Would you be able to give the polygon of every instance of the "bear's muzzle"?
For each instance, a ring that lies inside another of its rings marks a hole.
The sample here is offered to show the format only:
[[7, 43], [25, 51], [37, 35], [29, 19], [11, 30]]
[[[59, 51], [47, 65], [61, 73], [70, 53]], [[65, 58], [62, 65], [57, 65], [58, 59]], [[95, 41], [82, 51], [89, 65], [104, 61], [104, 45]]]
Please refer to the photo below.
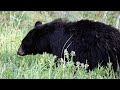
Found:
[[20, 48], [18, 50], [17, 54], [21, 56], [24, 56], [25, 54], [25, 53], [23, 49], [21, 45]]

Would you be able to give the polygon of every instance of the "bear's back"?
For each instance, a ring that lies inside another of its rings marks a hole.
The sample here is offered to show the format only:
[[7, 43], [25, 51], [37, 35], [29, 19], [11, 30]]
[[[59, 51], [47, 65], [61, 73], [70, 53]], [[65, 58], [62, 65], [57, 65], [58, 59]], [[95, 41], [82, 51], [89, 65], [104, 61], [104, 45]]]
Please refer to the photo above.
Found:
[[93, 31], [102, 32], [109, 32], [107, 33], [112, 32], [118, 32], [119, 34], [119, 30], [110, 25], [108, 25], [104, 23], [100, 22], [96, 22], [92, 20], [88, 20], [86, 19], [84, 20], [77, 21], [75, 22], [71, 22], [67, 24], [66, 25], [67, 29], [66, 27], [66, 32], [75, 32], [79, 33], [83, 31], [84, 32], [89, 32]]

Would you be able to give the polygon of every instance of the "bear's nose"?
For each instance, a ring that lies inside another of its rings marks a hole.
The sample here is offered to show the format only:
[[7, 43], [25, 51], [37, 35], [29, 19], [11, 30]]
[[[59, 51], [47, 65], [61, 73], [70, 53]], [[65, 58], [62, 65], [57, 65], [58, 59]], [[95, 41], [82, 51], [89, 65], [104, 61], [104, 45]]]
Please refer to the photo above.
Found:
[[17, 54], [21, 56], [24, 56], [25, 54], [21, 46], [18, 50]]

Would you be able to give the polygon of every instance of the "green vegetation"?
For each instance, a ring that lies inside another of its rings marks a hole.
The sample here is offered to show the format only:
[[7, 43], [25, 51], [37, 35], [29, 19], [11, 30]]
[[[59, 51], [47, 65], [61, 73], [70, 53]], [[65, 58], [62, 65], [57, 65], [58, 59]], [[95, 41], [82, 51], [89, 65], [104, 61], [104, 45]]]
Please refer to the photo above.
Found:
[[0, 11], [0, 79], [115, 79], [120, 78], [119, 76], [119, 72], [115, 73], [113, 71], [111, 67], [111, 63], [108, 63], [108, 68], [105, 68], [101, 66], [92, 71], [87, 72], [85, 69], [87, 64], [83, 65], [84, 64], [81, 64], [76, 67], [74, 65], [71, 59], [73, 58], [69, 58], [66, 53], [65, 56], [66, 57], [71, 60], [65, 64], [64, 61], [64, 59], [60, 60], [62, 61], [61, 65], [60, 65], [56, 68], [54, 64], [54, 61], [56, 57], [51, 54], [44, 53], [43, 55], [38, 54], [34, 56], [30, 55], [31, 56], [27, 56], [21, 57], [16, 54], [22, 39], [24, 38], [28, 31], [29, 30], [33, 28], [35, 22], [39, 20], [43, 22], [44, 23], [49, 22], [57, 18], [58, 18], [62, 17], [67, 18], [72, 21], [77, 20], [85, 19], [89, 19], [103, 22], [107, 24], [110, 24], [116, 27], [116, 23], [118, 19], [120, 12], [106, 11], [71, 11], [67, 12], [59, 11], [48, 11], [50, 12], [42, 11]]

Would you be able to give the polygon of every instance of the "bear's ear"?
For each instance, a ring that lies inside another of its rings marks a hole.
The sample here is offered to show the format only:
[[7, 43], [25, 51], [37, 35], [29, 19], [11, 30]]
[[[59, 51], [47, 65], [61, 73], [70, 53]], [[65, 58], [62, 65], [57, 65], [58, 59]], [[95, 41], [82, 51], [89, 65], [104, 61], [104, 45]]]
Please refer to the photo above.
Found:
[[42, 23], [43, 22], [37, 21], [34, 26], [35, 27], [40, 26]]

